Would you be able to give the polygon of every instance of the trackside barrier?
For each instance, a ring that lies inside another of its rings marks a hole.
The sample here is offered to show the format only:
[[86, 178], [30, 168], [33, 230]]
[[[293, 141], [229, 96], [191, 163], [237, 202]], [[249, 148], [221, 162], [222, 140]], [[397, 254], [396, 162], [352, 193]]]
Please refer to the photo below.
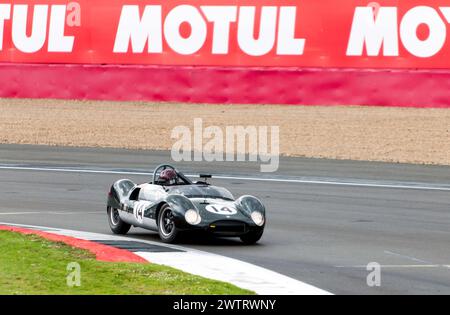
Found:
[[335, 105], [345, 104], [425, 107], [450, 107], [450, 71], [365, 70], [317, 69], [194, 67], [162, 66], [127, 66], [16, 64], [0, 64], [0, 76], [3, 82], [0, 86], [0, 97], [113, 100], [139, 100], [176, 102], [282, 104]]
[[450, 19], [450, 5], [445, 0], [373, 1], [262, 0], [256, 2], [252, 0], [94, 0], [4, 0], [0, 4], [0, 73], [2, 80], [0, 97], [12, 97], [171, 101], [214, 103], [262, 103], [326, 105], [348, 104], [429, 107], [450, 107], [448, 83], [450, 70], [450, 43], [448, 39]]

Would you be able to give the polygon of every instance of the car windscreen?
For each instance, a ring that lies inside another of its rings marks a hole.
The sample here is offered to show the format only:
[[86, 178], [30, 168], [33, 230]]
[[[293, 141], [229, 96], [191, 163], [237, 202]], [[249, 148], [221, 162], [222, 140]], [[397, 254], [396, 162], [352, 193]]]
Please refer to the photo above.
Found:
[[180, 194], [185, 196], [189, 198], [218, 198], [228, 200], [234, 200], [233, 196], [227, 189], [220, 187], [204, 185], [197, 185], [193, 185], [181, 186], [171, 188], [169, 193], [176, 194]]

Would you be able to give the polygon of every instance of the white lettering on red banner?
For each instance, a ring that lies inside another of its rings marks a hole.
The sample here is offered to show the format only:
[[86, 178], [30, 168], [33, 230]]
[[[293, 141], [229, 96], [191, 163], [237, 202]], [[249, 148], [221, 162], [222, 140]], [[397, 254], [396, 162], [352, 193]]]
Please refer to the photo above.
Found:
[[257, 1], [247, 0], [232, 1], [226, 0], [140, 0], [94, 1], [34, 0], [4, 1], [0, 4], [0, 62], [74, 63], [183, 65], [314, 67], [417, 68], [450, 68], [450, 45], [448, 37], [450, 24], [450, 6], [443, 0], [413, 0], [401, 2], [393, 0], [386, 0], [381, 3], [368, 1], [266, 0]]

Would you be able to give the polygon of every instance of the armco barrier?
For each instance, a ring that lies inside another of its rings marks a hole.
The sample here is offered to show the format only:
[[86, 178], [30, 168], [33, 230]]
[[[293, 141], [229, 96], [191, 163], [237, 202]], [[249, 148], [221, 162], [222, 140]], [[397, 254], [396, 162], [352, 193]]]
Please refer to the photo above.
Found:
[[258, 68], [155, 66], [80, 65], [46, 64], [0, 64], [0, 76], [2, 80], [0, 91], [0, 97], [110, 100], [137, 100], [179, 102], [225, 103], [285, 104], [326, 105], [373, 105], [423, 107], [450, 107], [450, 71], [438, 70], [384, 70], [338, 69]]

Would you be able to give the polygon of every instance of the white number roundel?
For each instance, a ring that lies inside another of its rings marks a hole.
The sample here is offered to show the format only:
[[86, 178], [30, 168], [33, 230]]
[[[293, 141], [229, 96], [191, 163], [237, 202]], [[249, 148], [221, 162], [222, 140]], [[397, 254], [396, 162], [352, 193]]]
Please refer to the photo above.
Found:
[[218, 214], [221, 215], [235, 215], [237, 212], [237, 210], [233, 207], [225, 205], [208, 205], [207, 207], [206, 205], [206, 210], [212, 213]]
[[143, 223], [144, 218], [144, 214], [145, 210], [150, 204], [150, 202], [143, 201], [139, 201], [134, 204], [133, 213], [135, 218], [139, 223]]

